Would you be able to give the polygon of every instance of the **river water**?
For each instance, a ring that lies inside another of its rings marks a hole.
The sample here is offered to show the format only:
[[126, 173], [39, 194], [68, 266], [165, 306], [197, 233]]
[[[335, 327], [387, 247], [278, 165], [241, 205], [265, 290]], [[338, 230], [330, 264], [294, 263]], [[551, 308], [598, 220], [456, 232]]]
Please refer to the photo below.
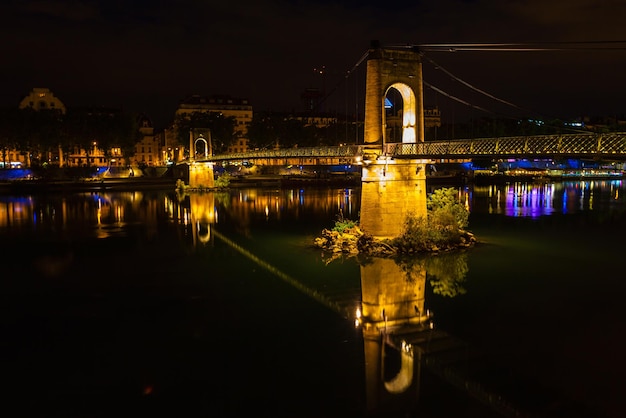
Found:
[[[5, 407], [21, 416], [105, 417], [112, 416], [192, 416], [351, 417], [382, 416], [440, 417], [501, 416], [495, 405], [504, 402], [522, 416], [562, 416], [621, 417], [626, 403], [626, 374], [623, 297], [625, 290], [626, 185], [619, 181], [582, 181], [576, 182], [455, 187], [470, 211], [469, 227], [480, 243], [467, 251], [433, 257], [415, 256], [422, 270], [421, 309], [427, 309], [432, 327], [462, 341], [468, 353], [459, 384], [423, 367], [408, 392], [400, 396], [382, 396], [376, 385], [377, 374], [363, 325], [355, 322], [356, 309], [365, 309], [367, 269], [378, 261], [352, 257], [331, 258], [312, 246], [314, 238], [339, 218], [359, 219], [360, 189], [245, 189], [181, 196], [165, 191], [16, 196], [0, 196], [0, 224], [2, 368]], [[388, 292], [405, 278], [389, 279]], [[373, 297], [391, 299], [384, 288]]]

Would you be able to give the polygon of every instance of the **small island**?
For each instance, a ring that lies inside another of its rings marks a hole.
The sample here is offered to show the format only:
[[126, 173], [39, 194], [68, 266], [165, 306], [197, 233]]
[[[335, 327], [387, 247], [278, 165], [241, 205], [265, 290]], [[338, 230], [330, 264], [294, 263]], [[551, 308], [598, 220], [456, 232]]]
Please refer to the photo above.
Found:
[[315, 246], [333, 254], [333, 258], [343, 255], [355, 255], [360, 254], [379, 257], [388, 257], [418, 253], [434, 253], [469, 248], [477, 242], [473, 234], [465, 229], [468, 224], [469, 213], [465, 206], [458, 201], [457, 192], [454, 188], [443, 188], [437, 190], [427, 198], [427, 216], [418, 216], [412, 213], [407, 214], [404, 225], [402, 234], [397, 237], [385, 239], [376, 238], [366, 232], [361, 230], [357, 222], [345, 219], [340, 215], [332, 229], [324, 229], [320, 237], [315, 238], [314, 242]]

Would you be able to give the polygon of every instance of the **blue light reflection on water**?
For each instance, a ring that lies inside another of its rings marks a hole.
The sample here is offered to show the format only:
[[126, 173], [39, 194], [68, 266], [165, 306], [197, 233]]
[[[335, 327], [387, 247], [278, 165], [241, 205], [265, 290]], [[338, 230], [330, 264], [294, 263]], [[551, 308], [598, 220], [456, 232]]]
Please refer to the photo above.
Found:
[[516, 183], [508, 186], [506, 201], [506, 215], [511, 216], [525, 216], [536, 217], [550, 214], [554, 211], [553, 206], [553, 185], [530, 185], [526, 183]]

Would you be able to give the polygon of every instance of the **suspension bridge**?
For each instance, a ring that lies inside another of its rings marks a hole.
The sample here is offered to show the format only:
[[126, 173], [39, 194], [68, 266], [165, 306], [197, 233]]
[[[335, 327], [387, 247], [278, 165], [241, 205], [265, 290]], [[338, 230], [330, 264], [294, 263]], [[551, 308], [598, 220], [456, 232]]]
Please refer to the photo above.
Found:
[[[477, 138], [425, 141], [423, 91], [425, 87], [472, 108], [489, 113], [486, 109], [463, 100], [440, 89], [424, 80], [421, 63], [427, 62], [450, 78], [477, 93], [506, 106], [532, 114], [537, 113], [495, 96], [459, 78], [431, 59], [426, 52], [439, 51], [496, 51], [519, 52], [556, 51], [590, 51], [598, 48], [616, 50], [626, 49], [626, 41], [525, 44], [521, 43], [496, 44], [486, 43], [448, 44], [416, 44], [381, 46], [378, 41], [372, 41], [370, 47], [347, 74], [346, 79], [365, 63], [366, 71], [364, 129], [362, 143], [340, 147], [323, 147], [276, 149], [208, 156], [200, 161], [209, 162], [238, 161], [248, 161], [260, 164], [298, 163], [298, 159], [303, 159], [303, 163], [323, 164], [330, 163], [352, 162], [366, 156], [377, 158], [381, 156], [397, 159], [467, 159], [491, 157], [495, 159], [506, 158], [586, 158], [620, 161], [626, 159], [626, 132], [618, 132], [598, 134], [586, 131], [573, 131], [569, 134]], [[390, 142], [385, 100], [392, 90], [401, 97], [401, 142]], [[334, 92], [335, 87], [321, 102]]]
[[[425, 85], [422, 71], [423, 49], [416, 45], [384, 47], [374, 40], [368, 51], [357, 64], [366, 63], [365, 106], [362, 143], [348, 146], [276, 149], [225, 155], [206, 155], [202, 159], [190, 161], [189, 184], [193, 187], [212, 187], [214, 180], [213, 166], [217, 162], [238, 160], [260, 165], [320, 165], [348, 164], [361, 166], [362, 208], [360, 223], [375, 236], [384, 237], [398, 236], [406, 212], [413, 211], [418, 214], [426, 212], [426, 165], [436, 161], [449, 160], [529, 158], [570, 158], [626, 160], [626, 133], [597, 134], [583, 133], [495, 138], [481, 138], [441, 141], [425, 141], [423, 90]], [[391, 90], [400, 95], [402, 104], [401, 115], [401, 142], [389, 142], [385, 101]], [[196, 151], [193, 147], [193, 138], [190, 138], [190, 149]]]
[[403, 159], [444, 160], [483, 158], [501, 159], [512, 158], [564, 158], [626, 161], [626, 131], [602, 134], [588, 133], [553, 135], [547, 135], [482, 138], [404, 143], [387, 143], [379, 148], [366, 145], [355, 145], [328, 147], [308, 147], [254, 151], [208, 156], [197, 162], [208, 162], [246, 161], [257, 164], [283, 164], [287, 160], [294, 164], [303, 163], [324, 163], [328, 161], [360, 163], [370, 156]]

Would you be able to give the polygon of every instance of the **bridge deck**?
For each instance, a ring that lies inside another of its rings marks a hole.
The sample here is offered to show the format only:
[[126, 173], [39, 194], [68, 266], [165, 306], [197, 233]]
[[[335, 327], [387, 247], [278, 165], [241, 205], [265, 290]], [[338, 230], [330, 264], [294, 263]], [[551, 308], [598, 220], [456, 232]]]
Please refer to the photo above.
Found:
[[376, 157], [382, 155], [392, 158], [405, 159], [448, 159], [493, 158], [586, 158], [595, 159], [626, 160], [626, 132], [600, 134], [588, 133], [560, 135], [548, 135], [432, 141], [413, 143], [388, 143], [383, 146], [367, 145], [355, 145], [332, 147], [315, 147], [252, 151], [239, 153], [217, 155], [196, 161], [200, 162], [248, 161], [260, 164], [284, 163], [309, 164], [335, 164], [340, 163], [353, 164], [358, 163], [358, 159], [368, 155]]

